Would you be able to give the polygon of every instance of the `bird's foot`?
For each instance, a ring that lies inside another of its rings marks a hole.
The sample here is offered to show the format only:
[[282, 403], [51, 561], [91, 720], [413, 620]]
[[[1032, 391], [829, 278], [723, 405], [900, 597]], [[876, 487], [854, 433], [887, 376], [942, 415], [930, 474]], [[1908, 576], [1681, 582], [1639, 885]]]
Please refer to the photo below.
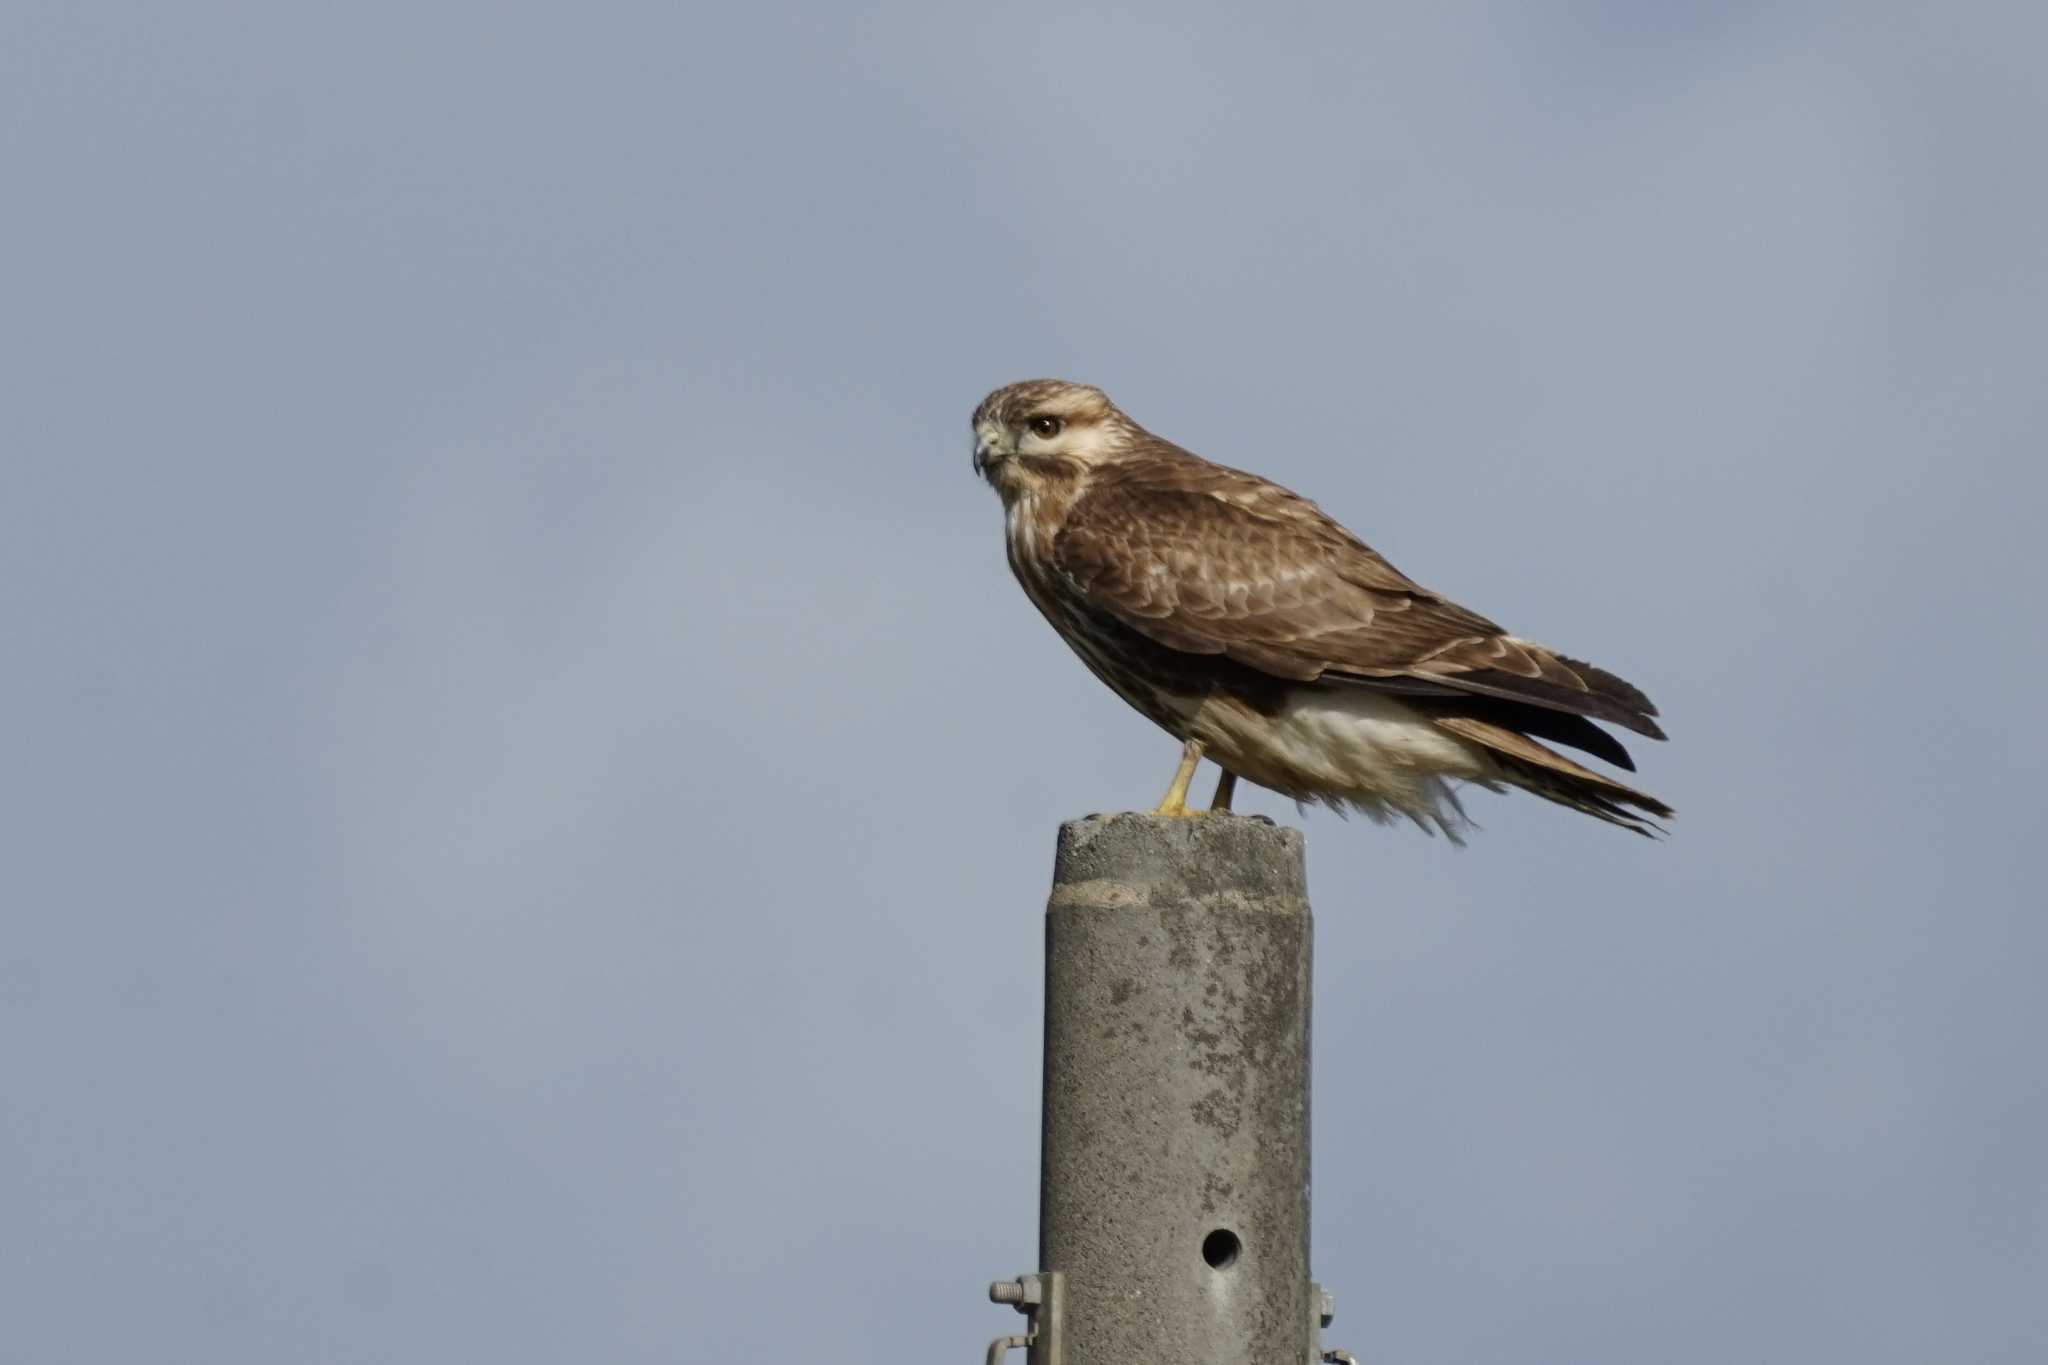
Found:
[[1230, 814], [1228, 810], [1219, 811], [1208, 809], [1188, 807], [1184, 801], [1164, 801], [1149, 812], [1150, 815], [1171, 818], [1200, 818], [1215, 814]]

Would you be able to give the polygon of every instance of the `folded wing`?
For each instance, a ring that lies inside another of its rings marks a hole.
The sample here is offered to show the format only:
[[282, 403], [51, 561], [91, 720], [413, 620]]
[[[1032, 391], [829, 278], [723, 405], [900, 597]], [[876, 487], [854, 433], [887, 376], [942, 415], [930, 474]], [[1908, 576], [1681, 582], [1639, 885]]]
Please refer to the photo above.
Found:
[[1415, 697], [1423, 710], [1554, 740], [1631, 768], [1626, 749], [1589, 720], [1603, 720], [1660, 740], [1655, 708], [1641, 691], [1605, 670], [1549, 651], [1416, 584], [1309, 502], [1267, 481], [1178, 453], [1124, 462], [1115, 476], [1100, 480], [1071, 507], [1053, 546], [1054, 568], [1088, 602], [1163, 645], [1191, 653], [1223, 656], [1272, 676], [1300, 682], [1369, 687]]

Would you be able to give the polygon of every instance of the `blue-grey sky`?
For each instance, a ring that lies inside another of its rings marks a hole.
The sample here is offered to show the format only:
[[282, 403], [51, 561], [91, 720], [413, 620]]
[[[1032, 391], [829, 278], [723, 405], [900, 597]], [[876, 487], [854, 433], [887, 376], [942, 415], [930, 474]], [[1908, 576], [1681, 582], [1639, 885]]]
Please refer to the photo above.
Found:
[[1336, 1338], [1375, 1362], [2035, 1362], [2048, 1357], [2048, 917], [2039, 881], [2048, 252], [2048, 17], [2024, 4], [877, 6], [15, 4], [0, 12], [0, 408], [6, 934], [0, 952], [0, 1356], [25, 1362], [968, 1360], [1014, 1322], [981, 1288], [1034, 1263], [1040, 909], [1058, 821], [1157, 799], [1175, 747], [1084, 673], [1007, 579], [994, 497], [969, 476], [966, 414], [990, 386], [1039, 373], [1095, 381], [1155, 431], [1303, 490], [1425, 583], [1649, 689], [1675, 738], [1639, 748], [1643, 782], [1682, 811], [1658, 846], [1529, 799], [1474, 795], [1472, 848], [1248, 798], [1307, 830], [1317, 925], [1314, 1269], [1340, 1300]]

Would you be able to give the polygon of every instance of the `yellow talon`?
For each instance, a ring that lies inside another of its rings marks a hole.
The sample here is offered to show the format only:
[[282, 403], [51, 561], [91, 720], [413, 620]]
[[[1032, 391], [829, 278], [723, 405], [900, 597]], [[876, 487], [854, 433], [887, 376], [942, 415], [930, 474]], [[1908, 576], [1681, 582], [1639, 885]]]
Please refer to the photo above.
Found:
[[1180, 818], [1200, 815], [1207, 812], [1189, 810], [1186, 805], [1186, 794], [1204, 747], [1200, 740], [1189, 738], [1184, 744], [1180, 762], [1171, 784], [1161, 802], [1151, 813], [1157, 816]]

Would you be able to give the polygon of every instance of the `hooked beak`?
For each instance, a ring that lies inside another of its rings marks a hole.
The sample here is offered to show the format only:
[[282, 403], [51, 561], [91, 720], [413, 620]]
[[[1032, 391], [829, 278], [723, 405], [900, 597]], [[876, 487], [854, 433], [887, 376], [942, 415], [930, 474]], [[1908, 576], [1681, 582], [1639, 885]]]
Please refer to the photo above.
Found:
[[975, 424], [973, 431], [974, 442], [972, 462], [976, 474], [987, 477], [995, 466], [1014, 452], [1001, 424], [993, 420], [984, 420]]

